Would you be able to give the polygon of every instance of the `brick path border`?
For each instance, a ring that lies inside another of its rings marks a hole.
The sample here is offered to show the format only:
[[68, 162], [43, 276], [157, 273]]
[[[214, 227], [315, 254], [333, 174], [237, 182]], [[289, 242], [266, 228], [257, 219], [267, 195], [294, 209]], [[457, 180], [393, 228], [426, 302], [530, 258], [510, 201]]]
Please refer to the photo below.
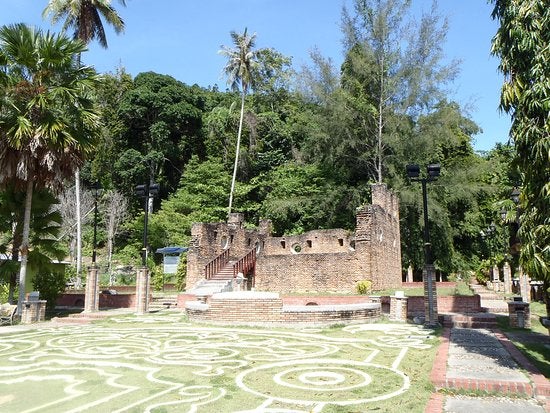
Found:
[[[540, 372], [515, 346], [499, 329], [493, 329], [492, 331], [501, 344], [510, 354], [521, 367], [526, 370], [531, 383], [504, 381], [446, 378], [447, 364], [450, 342], [451, 328], [445, 328], [440, 339], [441, 343], [438, 349], [430, 375], [430, 379], [436, 388], [436, 390], [445, 389], [458, 389], [474, 391], [497, 392], [515, 394], [519, 393], [529, 397], [534, 397], [544, 401], [546, 410], [550, 412], [550, 383]], [[426, 406], [425, 413], [443, 413], [444, 395], [435, 392]]]

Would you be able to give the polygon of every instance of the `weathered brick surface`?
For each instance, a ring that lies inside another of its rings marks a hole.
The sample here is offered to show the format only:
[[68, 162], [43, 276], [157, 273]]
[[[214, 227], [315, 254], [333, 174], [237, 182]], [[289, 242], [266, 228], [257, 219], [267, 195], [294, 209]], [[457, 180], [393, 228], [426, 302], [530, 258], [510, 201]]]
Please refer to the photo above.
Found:
[[282, 298], [227, 298], [219, 299], [214, 296], [205, 303], [198, 306], [187, 306], [186, 311], [190, 320], [223, 323], [253, 323], [297, 324], [304, 323], [332, 324], [336, 323], [358, 321], [364, 322], [377, 320], [380, 316], [380, 306], [370, 303], [366, 305], [358, 304], [351, 305], [295, 306], [284, 306]]
[[[476, 294], [472, 296], [437, 296], [437, 305], [439, 313], [477, 313], [481, 312], [481, 303], [480, 296]], [[413, 296], [408, 297], [407, 310], [409, 317], [419, 316], [425, 314], [425, 301], [423, 296]]]
[[232, 214], [228, 223], [195, 223], [192, 228], [192, 238], [188, 253], [187, 290], [191, 290], [197, 282], [204, 278], [203, 271], [205, 265], [230, 246], [230, 260], [238, 260], [254, 247], [257, 252], [254, 287], [259, 290], [282, 292], [354, 292], [359, 281], [370, 280], [375, 290], [401, 286], [402, 278], [399, 221], [399, 203], [397, 197], [383, 185], [373, 185], [372, 190], [372, 205], [366, 205], [357, 212], [355, 234], [342, 229], [318, 230], [296, 236], [272, 237], [270, 221], [261, 221], [257, 230], [244, 229], [241, 214]]
[[[136, 306], [136, 294], [107, 294], [99, 293], [99, 308], [131, 308]], [[65, 293], [58, 297], [56, 304], [57, 306], [68, 307], [75, 307], [84, 306], [85, 297], [84, 293]]]

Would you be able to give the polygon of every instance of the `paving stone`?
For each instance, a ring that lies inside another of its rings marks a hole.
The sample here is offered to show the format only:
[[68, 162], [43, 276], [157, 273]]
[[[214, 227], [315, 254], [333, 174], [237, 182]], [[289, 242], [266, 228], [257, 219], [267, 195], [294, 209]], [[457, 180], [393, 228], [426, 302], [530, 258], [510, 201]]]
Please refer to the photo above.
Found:
[[447, 413], [544, 413], [545, 409], [531, 400], [518, 400], [502, 398], [478, 398], [456, 397], [447, 397], [444, 407], [444, 412]]

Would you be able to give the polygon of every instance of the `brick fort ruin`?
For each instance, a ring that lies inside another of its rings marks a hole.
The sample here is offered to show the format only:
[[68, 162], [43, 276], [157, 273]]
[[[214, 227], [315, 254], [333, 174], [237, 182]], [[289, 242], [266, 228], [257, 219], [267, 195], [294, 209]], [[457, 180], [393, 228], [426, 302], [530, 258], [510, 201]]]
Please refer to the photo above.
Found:
[[194, 294], [209, 296], [217, 292], [235, 290], [252, 290], [283, 293], [316, 293], [321, 292], [354, 293], [359, 282], [367, 280], [372, 282], [372, 290], [401, 287], [402, 277], [399, 221], [399, 202], [397, 196], [382, 185], [372, 185], [372, 204], [361, 207], [357, 211], [355, 233], [342, 229], [314, 230], [300, 235], [276, 237], [271, 235], [271, 221], [261, 220], [257, 229], [244, 229], [243, 214], [232, 213], [227, 223], [195, 223], [192, 228], [192, 236], [187, 259], [187, 291]]

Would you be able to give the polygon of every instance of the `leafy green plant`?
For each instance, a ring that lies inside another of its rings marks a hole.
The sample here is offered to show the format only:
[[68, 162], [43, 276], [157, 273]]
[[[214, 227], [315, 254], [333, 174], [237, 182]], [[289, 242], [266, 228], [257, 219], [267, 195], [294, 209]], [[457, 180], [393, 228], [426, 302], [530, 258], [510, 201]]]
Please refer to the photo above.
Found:
[[58, 296], [65, 290], [66, 282], [66, 276], [64, 273], [49, 271], [41, 271], [33, 278], [33, 288], [40, 292], [40, 298], [47, 301], [46, 308], [49, 310], [54, 310]]
[[186, 287], [187, 265], [187, 253], [180, 255], [180, 259], [175, 276], [176, 276], [176, 288], [180, 291], [184, 291]]
[[365, 295], [371, 293], [372, 291], [372, 281], [368, 280], [363, 280], [359, 282], [358, 282], [356, 287], [357, 293], [361, 295]]

